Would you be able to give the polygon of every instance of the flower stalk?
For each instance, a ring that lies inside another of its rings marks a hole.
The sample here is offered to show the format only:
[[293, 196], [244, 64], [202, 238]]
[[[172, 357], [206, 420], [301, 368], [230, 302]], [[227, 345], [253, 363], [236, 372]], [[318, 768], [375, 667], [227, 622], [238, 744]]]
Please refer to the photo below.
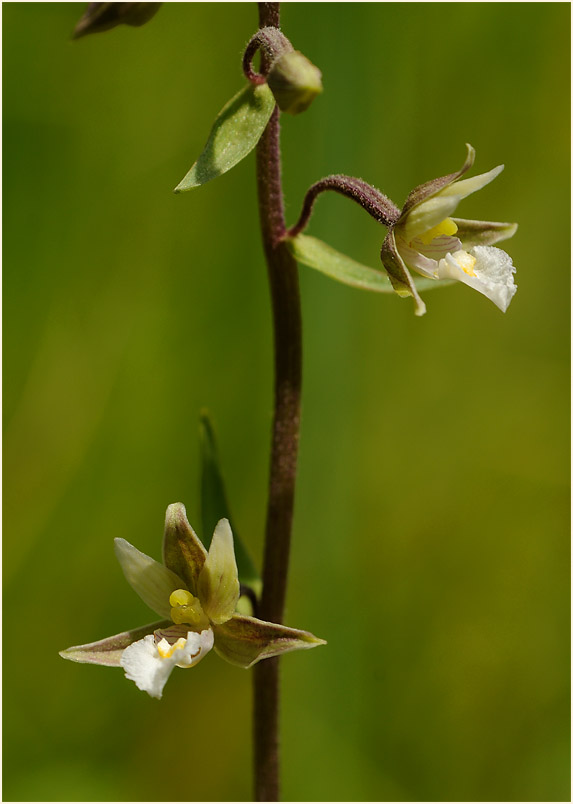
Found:
[[331, 190], [345, 196], [359, 204], [377, 221], [388, 227], [394, 225], [400, 217], [400, 210], [389, 198], [372, 186], [360, 179], [344, 175], [332, 175], [322, 179], [311, 186], [305, 196], [301, 213], [298, 222], [286, 232], [289, 237], [294, 237], [305, 229], [311, 216], [316, 198], [320, 193]]

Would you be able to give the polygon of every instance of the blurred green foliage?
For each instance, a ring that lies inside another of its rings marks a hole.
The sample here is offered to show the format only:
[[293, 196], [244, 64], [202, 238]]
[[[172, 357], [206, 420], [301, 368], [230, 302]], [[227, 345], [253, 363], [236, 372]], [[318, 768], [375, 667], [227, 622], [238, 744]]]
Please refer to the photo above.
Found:
[[[284, 798], [290, 800], [565, 800], [569, 798], [568, 396], [569, 330], [569, 5], [556, 3], [288, 4], [283, 9], [283, 31], [323, 72], [325, 92], [304, 116], [284, 119], [284, 175], [289, 224], [295, 221], [307, 185], [328, 173], [343, 172], [369, 180], [400, 204], [414, 185], [459, 167], [467, 140], [477, 148], [477, 173], [505, 161], [507, 170], [493, 185], [462, 203], [461, 217], [519, 221], [520, 229], [508, 246], [518, 270], [519, 291], [506, 315], [464, 285], [427, 294], [428, 315], [416, 320], [410, 301], [348, 289], [308, 269], [301, 269], [305, 330], [305, 380], [300, 469], [287, 622], [328, 639], [329, 647], [283, 659]], [[258, 231], [253, 157], [207, 187], [181, 197], [171, 193], [199, 154], [216, 114], [241, 86], [240, 54], [257, 25], [255, 4], [167, 3], [148, 25], [69, 41], [82, 4], [4, 4], [4, 409], [5, 421], [4, 638], [4, 800], [233, 800], [250, 798], [250, 676], [212, 656], [189, 673], [175, 671], [161, 703], [142, 694], [117, 671], [62, 662], [57, 650], [133, 627], [152, 617], [125, 583], [113, 556], [112, 538], [119, 535], [158, 558], [166, 505], [185, 501], [191, 523], [198, 523], [199, 477], [198, 416], [203, 405], [214, 413], [234, 517], [252, 553], [260, 561], [264, 521], [272, 386], [271, 326], [265, 272]], [[367, 265], [377, 266], [383, 230], [349, 201], [333, 195], [319, 199], [309, 232]]]

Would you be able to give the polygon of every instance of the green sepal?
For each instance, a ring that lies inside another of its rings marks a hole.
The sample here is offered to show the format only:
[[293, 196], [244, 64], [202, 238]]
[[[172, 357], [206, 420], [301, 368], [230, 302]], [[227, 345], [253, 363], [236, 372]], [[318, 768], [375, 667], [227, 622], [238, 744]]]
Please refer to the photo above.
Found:
[[197, 586], [199, 598], [204, 611], [211, 622], [215, 624], [220, 624], [229, 620], [235, 611], [240, 594], [240, 587], [233, 543], [233, 536], [228, 519], [223, 518], [218, 523], [215, 529], [206, 561], [199, 576]]
[[257, 144], [267, 125], [275, 106], [275, 99], [267, 84], [254, 85], [249, 84], [228, 102], [216, 118], [208, 139], [202, 153], [184, 178], [175, 189], [176, 194], [202, 185], [228, 171], [250, 153]]
[[[316, 238], [302, 234], [296, 236], [286, 241], [288, 248], [299, 263], [317, 270], [338, 281], [350, 286], [380, 293], [391, 294], [395, 292], [390, 280], [385, 273], [359, 263]], [[418, 291], [424, 291], [448, 284], [430, 279], [415, 279], [414, 284]]]
[[229, 520], [234, 538], [235, 555], [240, 582], [253, 590], [258, 598], [262, 589], [262, 581], [248, 552], [237, 532], [234, 521], [231, 515], [221, 470], [215, 433], [207, 411], [202, 411], [200, 419], [201, 490], [200, 488], [202, 533], [204, 546], [209, 547], [213, 532], [219, 520], [224, 517]]
[[452, 218], [458, 229], [456, 236], [461, 240], [463, 247], [467, 250], [476, 246], [490, 246], [496, 243], [512, 237], [519, 226], [515, 223], [494, 222]]
[[125, 632], [94, 642], [72, 647], [59, 652], [60, 657], [79, 663], [88, 663], [109, 666], [120, 666], [121, 656], [125, 648], [148, 635], [153, 634], [156, 629], [166, 628], [172, 625], [171, 620], [164, 620]]
[[313, 648], [327, 643], [308, 632], [281, 625], [263, 621], [256, 618], [236, 614], [225, 623], [213, 627], [215, 638], [214, 649], [219, 656], [232, 664], [245, 668], [249, 668], [260, 660], [297, 650]]
[[123, 538], [114, 538], [114, 545], [115, 553], [127, 581], [143, 601], [154, 611], [161, 616], [169, 618], [171, 609], [169, 599], [172, 592], [182, 587], [183, 579], [171, 570], [140, 551]]

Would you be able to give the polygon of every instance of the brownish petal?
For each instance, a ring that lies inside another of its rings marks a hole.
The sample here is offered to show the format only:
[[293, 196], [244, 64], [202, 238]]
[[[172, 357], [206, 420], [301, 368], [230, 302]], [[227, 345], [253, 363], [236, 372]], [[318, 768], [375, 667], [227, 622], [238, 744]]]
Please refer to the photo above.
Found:
[[327, 643], [308, 632], [273, 623], [266, 622], [253, 617], [235, 614], [231, 619], [220, 625], [213, 626], [215, 637], [214, 649], [225, 660], [240, 667], [248, 668], [261, 660], [296, 650], [312, 648]]
[[467, 155], [464, 163], [458, 171], [429, 181], [414, 188], [408, 196], [404, 205], [398, 224], [399, 225], [403, 222], [413, 207], [426, 200], [441, 190], [459, 179], [472, 167], [475, 157], [475, 151], [471, 145], [466, 144], [467, 150]]
[[185, 581], [190, 591], [196, 594], [198, 577], [207, 557], [207, 552], [188, 522], [185, 507], [182, 503], [176, 503], [169, 506], [166, 513], [165, 528], [163, 544], [163, 557], [165, 566], [175, 573]]
[[418, 316], [424, 315], [426, 308], [424, 303], [420, 297], [416, 288], [413, 280], [400, 255], [396, 246], [394, 231], [390, 229], [383, 243], [381, 251], [381, 259], [390, 279], [395, 291], [401, 296], [411, 295], [414, 299], [416, 306], [415, 314]]
[[163, 620], [158, 622], [125, 632], [94, 642], [68, 648], [60, 652], [60, 656], [71, 661], [109, 666], [120, 666], [120, 661], [123, 650], [133, 643], [142, 639], [149, 634], [153, 634], [156, 629], [165, 628], [173, 624], [168, 620]]

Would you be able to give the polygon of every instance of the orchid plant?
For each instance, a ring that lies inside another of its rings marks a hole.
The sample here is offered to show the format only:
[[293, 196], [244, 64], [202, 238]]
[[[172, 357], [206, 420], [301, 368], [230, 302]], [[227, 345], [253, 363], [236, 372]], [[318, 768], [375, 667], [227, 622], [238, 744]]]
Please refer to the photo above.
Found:
[[[459, 202], [497, 178], [503, 165], [471, 178], [464, 178], [474, 163], [475, 150], [468, 144], [466, 160], [459, 170], [413, 188], [400, 210], [387, 196], [362, 179], [336, 174], [320, 180], [308, 188], [297, 224], [286, 227], [281, 178], [280, 113], [298, 114], [306, 110], [322, 90], [321, 73], [279, 30], [279, 3], [259, 3], [259, 29], [246, 45], [242, 65], [246, 83], [218, 114], [203, 151], [174, 191], [182, 194], [226, 173], [255, 149], [261, 231], [271, 290], [274, 327], [275, 391], [263, 577], [259, 577], [244, 545], [232, 531], [214, 436], [208, 417], [202, 418], [203, 536], [207, 534], [205, 510], [216, 524], [210, 546], [201, 542], [190, 525], [183, 504], [175, 503], [167, 509], [163, 547], [163, 565], [138, 550], [124, 539], [116, 539], [115, 552], [128, 583], [162, 620], [149, 625], [62, 651], [61, 655], [72, 661], [122, 667], [127, 678], [152, 697], [160, 698], [173, 667], [191, 668], [212, 649], [229, 663], [254, 670], [254, 722], [255, 798], [260, 801], [279, 800], [278, 712], [279, 708], [278, 656], [326, 643], [310, 633], [283, 626], [299, 437], [302, 369], [301, 317], [297, 263], [317, 270], [343, 283], [375, 292], [413, 298], [418, 317], [427, 311], [420, 294], [434, 287], [460, 282], [480, 292], [505, 313], [516, 291], [512, 258], [494, 244], [513, 236], [517, 224], [452, 218]], [[317, 196], [329, 189], [354, 201], [387, 230], [381, 248], [381, 265], [375, 268], [361, 264], [314, 237], [304, 234]], [[76, 37], [111, 29], [119, 24], [140, 25], [152, 18], [161, 3], [90, 3], [75, 32]], [[253, 67], [255, 53], [260, 52], [260, 71]]]

